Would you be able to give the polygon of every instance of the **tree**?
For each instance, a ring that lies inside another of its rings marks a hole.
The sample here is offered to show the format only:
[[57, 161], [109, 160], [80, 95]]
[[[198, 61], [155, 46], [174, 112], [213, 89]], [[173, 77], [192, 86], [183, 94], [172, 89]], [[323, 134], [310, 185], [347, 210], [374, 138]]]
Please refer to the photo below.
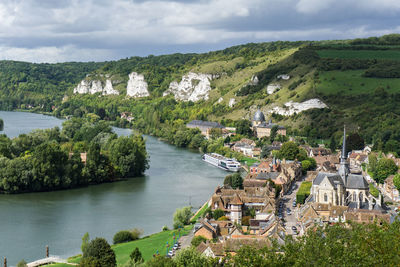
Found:
[[400, 189], [400, 174], [396, 174], [393, 179], [393, 182], [395, 186], [399, 191]]
[[394, 174], [397, 172], [398, 168], [395, 163], [392, 159], [382, 158], [378, 161], [378, 163], [376, 169], [374, 173], [374, 179], [378, 182], [382, 184], [383, 184], [385, 179], [390, 175]]
[[174, 261], [177, 266], [178, 266], [205, 267], [210, 266], [210, 264], [207, 258], [199, 253], [195, 248], [186, 248], [188, 249], [184, 249], [177, 253], [178, 254], [174, 257]]
[[212, 213], [213, 218], [216, 220], [217, 220], [221, 217], [225, 215], [225, 212], [223, 210], [219, 209], [215, 209]]
[[189, 224], [190, 219], [192, 215], [191, 208], [190, 206], [187, 206], [180, 209], [179, 208], [175, 211], [173, 219], [174, 224], [174, 228], [177, 229], [178, 227], [182, 227], [185, 225]]
[[332, 135], [330, 139], [329, 147], [333, 154], [334, 153], [335, 153], [337, 147], [337, 143], [334, 135]]
[[353, 133], [349, 135], [346, 140], [346, 144], [347, 152], [354, 150], [358, 150], [363, 149], [365, 145], [364, 140], [358, 133]]
[[236, 132], [238, 134], [247, 136], [251, 136], [252, 134], [251, 126], [251, 122], [249, 120], [245, 120], [243, 119], [235, 122]]
[[280, 159], [294, 160], [299, 153], [299, 148], [297, 144], [292, 141], [290, 141], [283, 144], [278, 154]]
[[143, 258], [141, 253], [138, 247], [137, 247], [131, 252], [130, 256], [131, 260], [135, 263], [139, 263], [143, 262]]
[[241, 173], [236, 173], [232, 175], [232, 183], [231, 185], [233, 189], [242, 189], [243, 187], [243, 179], [240, 174]]
[[192, 239], [191, 244], [191, 245], [195, 247], [199, 246], [199, 244], [206, 241], [207, 239], [205, 237], [198, 235], [200, 236], [196, 236]]
[[116, 259], [115, 254], [111, 247], [108, 243], [104, 238], [96, 238], [89, 243], [85, 251], [85, 253], [83, 253], [82, 259], [91, 258], [96, 261], [101, 265], [99, 266], [104, 266], [115, 267], [116, 265]]
[[375, 154], [370, 154], [368, 157], [368, 163], [369, 161], [368, 170], [373, 173], [374, 173], [376, 169], [378, 161], [378, 160]]
[[110, 159], [117, 171], [121, 177], [125, 177], [138, 176], [143, 174], [145, 170], [149, 167], [148, 162], [148, 158], [147, 154], [144, 140], [141, 135], [134, 135], [136, 136], [124, 137], [122, 136], [112, 141], [109, 148]]
[[4, 129], [4, 123], [3, 119], [0, 119], [0, 131], [3, 131]]
[[123, 230], [116, 233], [113, 238], [113, 244], [117, 244], [122, 243], [133, 241], [134, 239], [130, 231], [124, 230]]
[[82, 238], [82, 242], [81, 247], [82, 254], [86, 254], [85, 253], [90, 241], [89, 233], [87, 231]]
[[270, 136], [270, 141], [271, 143], [274, 142], [275, 139], [277, 135], [278, 129], [278, 125], [274, 125], [271, 129]]

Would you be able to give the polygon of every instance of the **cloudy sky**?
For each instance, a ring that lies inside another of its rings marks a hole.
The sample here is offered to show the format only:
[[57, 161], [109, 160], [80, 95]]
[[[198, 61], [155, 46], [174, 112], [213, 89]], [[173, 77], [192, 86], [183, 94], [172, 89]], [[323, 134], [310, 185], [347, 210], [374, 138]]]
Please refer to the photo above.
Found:
[[179, 52], [203, 52], [220, 49], [238, 44], [279, 40], [306, 40], [339, 39], [373, 36], [400, 32], [400, 0], [186, 0], [13, 0], [0, 0], [0, 59], [10, 59], [37, 62], [88, 61], [99, 61], [117, 59], [133, 56], [155, 55]]

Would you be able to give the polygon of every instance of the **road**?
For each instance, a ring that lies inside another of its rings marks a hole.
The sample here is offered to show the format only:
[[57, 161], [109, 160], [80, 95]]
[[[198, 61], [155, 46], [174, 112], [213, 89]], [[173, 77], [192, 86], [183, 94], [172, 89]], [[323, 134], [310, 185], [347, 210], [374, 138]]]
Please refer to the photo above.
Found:
[[[285, 223], [285, 227], [287, 235], [288, 234], [294, 234], [293, 229], [292, 231], [292, 226], [296, 226], [299, 232], [300, 230], [300, 226], [297, 222], [297, 217], [298, 207], [293, 208], [292, 203], [293, 205], [293, 202], [296, 198], [296, 194], [299, 188], [301, 183], [301, 182], [305, 180], [303, 179], [299, 181], [296, 181], [293, 191], [288, 191], [292, 193], [290, 194], [285, 194], [283, 198], [281, 199], [281, 203], [283, 203], [282, 208], [280, 208], [278, 213], [282, 214], [283, 219]], [[287, 212], [288, 207], [291, 211], [291, 213], [289, 216]]]

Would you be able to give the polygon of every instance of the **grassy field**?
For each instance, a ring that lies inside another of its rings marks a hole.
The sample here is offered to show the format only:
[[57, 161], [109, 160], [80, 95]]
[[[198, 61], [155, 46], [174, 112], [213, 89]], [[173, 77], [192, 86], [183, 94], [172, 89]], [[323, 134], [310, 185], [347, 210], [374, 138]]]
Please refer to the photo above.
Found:
[[339, 93], [343, 94], [352, 95], [366, 94], [373, 93], [377, 87], [383, 87], [386, 91], [391, 92], [400, 92], [400, 79], [392, 78], [376, 78], [362, 77], [364, 70], [349, 70], [347, 71], [333, 71], [321, 72], [319, 76], [319, 82], [315, 84], [315, 89], [317, 93], [330, 94], [335, 94]]
[[400, 60], [400, 50], [318, 50], [317, 52], [320, 57], [325, 58], [339, 58], [346, 59], [350, 58], [369, 59], [381, 59]]
[[[177, 238], [179, 234], [177, 230], [170, 230], [166, 231], [163, 231], [138, 240], [122, 244], [112, 245], [112, 249], [115, 251], [118, 266], [123, 266], [130, 259], [129, 255], [137, 246], [142, 254], [144, 260], [148, 260], [158, 251], [162, 255], [166, 254], [166, 242], [173, 245], [174, 237], [174, 233]], [[188, 234], [194, 226], [190, 225], [181, 230], [181, 236]], [[81, 255], [69, 258], [68, 261], [72, 263], [80, 263]], [[72, 266], [67, 264], [54, 264], [48, 266], [57, 267], [61, 267]]]

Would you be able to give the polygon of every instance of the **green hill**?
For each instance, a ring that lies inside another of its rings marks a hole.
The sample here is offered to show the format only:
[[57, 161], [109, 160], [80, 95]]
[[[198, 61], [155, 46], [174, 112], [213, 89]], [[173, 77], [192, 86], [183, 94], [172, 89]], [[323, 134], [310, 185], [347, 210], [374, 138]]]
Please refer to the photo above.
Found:
[[[364, 137], [367, 143], [374, 143], [383, 146], [390, 140], [400, 140], [400, 128], [398, 124], [400, 92], [400, 35], [392, 34], [387, 36], [349, 40], [306, 42], [285, 42], [253, 43], [231, 47], [223, 50], [200, 54], [176, 54], [159, 56], [137, 57], [102, 63], [79, 63], [37, 64], [3, 61], [0, 73], [0, 108], [9, 110], [30, 107], [37, 111], [51, 111], [51, 106], [55, 106], [54, 114], [61, 116], [71, 115], [80, 116], [87, 113], [101, 114], [105, 119], [118, 120], [120, 112], [128, 111], [133, 113], [135, 118], [135, 126], [148, 133], [162, 136], [160, 125], [167, 128], [194, 119], [216, 120], [228, 125], [239, 119], [250, 118], [257, 108], [261, 108], [272, 120], [286, 126], [289, 133], [315, 139], [329, 139], [332, 135], [339, 136], [344, 123], [352, 131], [357, 131]], [[172, 96], [162, 97], [172, 81], [180, 81], [181, 77], [189, 72], [213, 74], [208, 101], [202, 100], [194, 103], [176, 101]], [[76, 95], [72, 93], [73, 89], [87, 74], [93, 77], [111, 77], [120, 82], [115, 88], [120, 91], [120, 96]], [[289, 117], [270, 112], [274, 107], [285, 111], [284, 104], [290, 101], [301, 102], [314, 98], [322, 100], [328, 107], [323, 109], [311, 109]], [[143, 74], [148, 84], [150, 97], [134, 99], [125, 97], [128, 74], [133, 71]], [[266, 86], [278, 83], [281, 88], [272, 94], [267, 93]], [[291, 79], [285, 80], [276, 78], [283, 73], [289, 75]], [[250, 82], [254, 75], [259, 79], [257, 85]], [[236, 103], [233, 107], [229, 107], [229, 101], [234, 98]]]

